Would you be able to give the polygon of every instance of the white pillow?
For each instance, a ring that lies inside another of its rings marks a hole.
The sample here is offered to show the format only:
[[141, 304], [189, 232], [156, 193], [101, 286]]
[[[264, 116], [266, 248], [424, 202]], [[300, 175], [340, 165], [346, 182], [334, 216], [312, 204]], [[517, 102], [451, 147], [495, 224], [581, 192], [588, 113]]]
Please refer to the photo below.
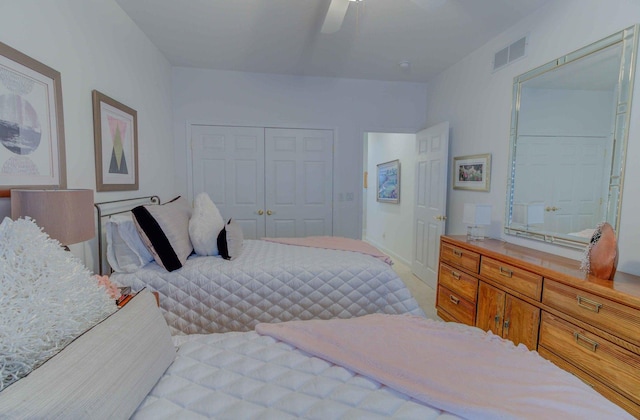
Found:
[[198, 195], [194, 201], [193, 213], [189, 222], [189, 235], [195, 251], [197, 255], [208, 256], [219, 255], [217, 240], [218, 235], [225, 225], [224, 220], [216, 206], [210, 198], [208, 194], [203, 192]]
[[5, 218], [0, 227], [0, 389], [25, 376], [32, 370], [57, 353], [76, 337], [116, 310], [115, 302], [81, 262], [72, 254], [62, 248], [59, 242], [51, 239], [30, 219], [19, 219], [15, 221]]
[[188, 257], [193, 252], [193, 247], [189, 237], [189, 222], [192, 210], [188, 202], [183, 197], [178, 197], [164, 205], [144, 205], [132, 209], [133, 218], [138, 232], [143, 242], [158, 264], [170, 272], [182, 267]]
[[169, 330], [152, 294], [144, 289], [134, 297], [128, 304], [81, 336], [29, 375], [10, 386], [0, 394], [0, 418], [89, 418], [96, 419], [129, 418], [175, 358], [175, 349], [172, 343]]
[[153, 256], [148, 250], [142, 241], [133, 221], [131, 213], [126, 214], [115, 215], [108, 219], [105, 224], [107, 244], [107, 259], [112, 269], [116, 272], [133, 272], [154, 260]]

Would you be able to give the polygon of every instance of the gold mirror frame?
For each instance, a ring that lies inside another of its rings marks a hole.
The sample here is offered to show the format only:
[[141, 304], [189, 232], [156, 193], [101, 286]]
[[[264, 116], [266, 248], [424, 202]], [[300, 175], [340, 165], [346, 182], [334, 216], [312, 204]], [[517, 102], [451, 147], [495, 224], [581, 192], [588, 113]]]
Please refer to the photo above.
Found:
[[635, 25], [543, 65], [514, 78], [510, 139], [510, 160], [507, 182], [506, 216], [504, 232], [508, 234], [581, 249], [588, 243], [590, 237], [581, 237], [550, 231], [532, 229], [528, 224], [524, 226], [513, 222], [514, 210], [514, 200], [518, 131], [523, 83], [537, 77], [557, 69], [565, 69], [573, 63], [590, 55], [611, 47], [622, 47], [617, 86], [614, 93], [615, 109], [611, 111], [615, 119], [614, 126], [611, 171], [608, 184], [608, 201], [606, 207], [605, 221], [609, 222], [618, 234], [619, 228], [624, 172], [635, 67], [637, 54], [639, 25]]

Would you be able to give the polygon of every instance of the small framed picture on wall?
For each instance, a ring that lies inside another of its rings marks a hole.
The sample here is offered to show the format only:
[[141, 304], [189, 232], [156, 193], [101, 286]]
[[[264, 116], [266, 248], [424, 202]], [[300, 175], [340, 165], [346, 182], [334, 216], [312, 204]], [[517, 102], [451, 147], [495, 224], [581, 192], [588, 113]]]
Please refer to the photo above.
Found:
[[133, 109], [95, 90], [92, 93], [94, 121], [95, 160], [96, 170], [96, 191], [117, 191], [138, 190], [139, 186], [138, 163], [137, 124], [137, 112]]
[[491, 154], [482, 154], [466, 156], [454, 157], [453, 172], [453, 189], [481, 191], [489, 191], [490, 187]]
[[377, 202], [393, 203], [397, 204], [400, 200], [400, 164], [399, 160], [393, 160], [393, 161], [382, 163], [377, 165]]

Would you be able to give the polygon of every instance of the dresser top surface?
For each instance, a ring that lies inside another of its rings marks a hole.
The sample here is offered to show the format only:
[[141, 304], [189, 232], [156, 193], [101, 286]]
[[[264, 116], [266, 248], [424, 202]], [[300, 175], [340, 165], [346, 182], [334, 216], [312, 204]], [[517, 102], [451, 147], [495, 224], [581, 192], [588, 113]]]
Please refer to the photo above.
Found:
[[617, 272], [612, 280], [600, 279], [586, 273], [580, 269], [581, 262], [567, 258], [494, 239], [487, 239], [480, 241], [468, 241], [465, 235], [447, 235], [442, 237], [442, 241], [450, 243], [492, 258], [502, 259], [506, 263], [519, 266], [539, 273], [545, 277], [575, 286], [590, 291], [604, 293], [613, 297], [626, 302], [630, 299], [633, 306], [640, 306], [640, 277], [622, 272]]

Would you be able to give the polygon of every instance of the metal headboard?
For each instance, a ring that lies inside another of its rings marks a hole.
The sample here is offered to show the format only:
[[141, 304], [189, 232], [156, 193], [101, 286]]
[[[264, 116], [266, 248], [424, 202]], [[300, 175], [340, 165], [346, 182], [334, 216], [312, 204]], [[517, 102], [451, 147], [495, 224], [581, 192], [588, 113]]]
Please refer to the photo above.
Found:
[[98, 270], [101, 275], [103, 275], [103, 250], [102, 219], [108, 217], [119, 214], [123, 214], [129, 212], [135, 206], [147, 204], [151, 204], [158, 205], [162, 203], [158, 195], [153, 195], [151, 196], [147, 196], [116, 200], [94, 203], [97, 213], [98, 262]]

